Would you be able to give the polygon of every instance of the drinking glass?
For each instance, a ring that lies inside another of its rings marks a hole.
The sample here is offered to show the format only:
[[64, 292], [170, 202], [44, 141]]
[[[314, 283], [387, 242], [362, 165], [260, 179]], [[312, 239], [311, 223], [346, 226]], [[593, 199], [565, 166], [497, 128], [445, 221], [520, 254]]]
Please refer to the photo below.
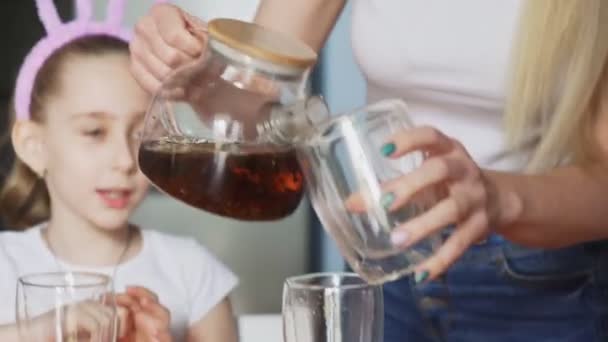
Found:
[[117, 327], [116, 307], [114, 303], [111, 278], [102, 274], [78, 272], [59, 272], [32, 274], [23, 276], [18, 279], [16, 301], [16, 314], [19, 332], [21, 341], [31, 342], [48, 341], [77, 341], [112, 342], [116, 341]]
[[284, 284], [283, 297], [283, 326], [285, 342], [381, 342], [383, 338], [383, 299], [382, 288], [378, 285], [370, 285], [354, 273], [317, 273], [287, 278]]
[[376, 284], [394, 280], [412, 272], [415, 266], [430, 256], [442, 244], [439, 235], [433, 235], [405, 249], [392, 245], [390, 237], [395, 227], [421, 214], [435, 202], [434, 194], [430, 192], [419, 193], [397, 210], [387, 210], [382, 204], [382, 197], [386, 190], [387, 185], [414, 170], [422, 163], [424, 155], [416, 150], [398, 158], [385, 157], [380, 151], [396, 132], [404, 132], [413, 127], [405, 103], [399, 100], [388, 99], [378, 102], [357, 110], [341, 115], [322, 125], [297, 146], [298, 158], [304, 174], [308, 195], [317, 214], [324, 227], [336, 242], [342, 254], [353, 270], [367, 281]]

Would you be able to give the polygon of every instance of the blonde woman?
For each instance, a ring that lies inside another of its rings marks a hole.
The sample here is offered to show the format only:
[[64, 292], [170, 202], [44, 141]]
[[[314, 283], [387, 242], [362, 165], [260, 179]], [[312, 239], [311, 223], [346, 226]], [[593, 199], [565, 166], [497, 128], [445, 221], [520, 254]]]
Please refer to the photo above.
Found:
[[[393, 244], [404, 247], [433, 232], [442, 231], [447, 239], [443, 247], [417, 270], [415, 276], [385, 285], [386, 316], [385, 341], [493, 341], [607, 341], [608, 337], [608, 242], [608, 184], [608, 2], [604, 0], [462, 0], [353, 0], [352, 43], [359, 64], [366, 77], [370, 102], [385, 97], [401, 97], [408, 102], [419, 128], [389, 138], [380, 152], [390, 159], [412, 150], [425, 150], [429, 156], [418, 171], [406, 176], [385, 194], [382, 202], [390, 208], [397, 208], [417, 192], [432, 186], [446, 189], [446, 196], [427, 213], [395, 229]], [[149, 90], [157, 89], [160, 79], [178, 65], [199, 55], [205, 44], [188, 33], [190, 25], [202, 25], [177, 7], [159, 6], [139, 22], [137, 36], [131, 45], [132, 70], [141, 84]], [[318, 50], [322, 47], [346, 1], [340, 0], [262, 0], [255, 21], [301, 38]]]

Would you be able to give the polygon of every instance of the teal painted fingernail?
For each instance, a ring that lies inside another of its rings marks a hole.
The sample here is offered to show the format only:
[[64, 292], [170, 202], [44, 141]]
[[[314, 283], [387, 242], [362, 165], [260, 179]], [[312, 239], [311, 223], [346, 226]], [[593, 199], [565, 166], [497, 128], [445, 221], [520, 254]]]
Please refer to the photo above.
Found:
[[428, 271], [423, 271], [421, 272], [416, 272], [415, 277], [415, 283], [418, 284], [419, 284], [427, 280], [430, 274]]
[[382, 195], [380, 199], [380, 203], [385, 209], [389, 209], [393, 203], [395, 199], [395, 195], [392, 193], [386, 193]]
[[384, 144], [381, 148], [381, 151], [382, 155], [386, 156], [390, 156], [392, 154], [396, 151], [396, 145], [393, 143], [386, 143], [388, 144]]

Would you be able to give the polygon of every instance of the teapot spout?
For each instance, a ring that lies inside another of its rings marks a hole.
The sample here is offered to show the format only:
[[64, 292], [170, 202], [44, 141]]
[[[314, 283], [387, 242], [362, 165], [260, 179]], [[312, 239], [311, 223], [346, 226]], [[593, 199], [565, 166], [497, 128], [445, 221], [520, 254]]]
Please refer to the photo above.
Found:
[[290, 106], [286, 106], [273, 104], [268, 119], [258, 124], [257, 127], [258, 135], [260, 140], [282, 145], [302, 144], [313, 133], [317, 131], [320, 127], [330, 119], [330, 112], [327, 104], [323, 97], [319, 95], [315, 95], [307, 98], [306, 100], [296, 102]]

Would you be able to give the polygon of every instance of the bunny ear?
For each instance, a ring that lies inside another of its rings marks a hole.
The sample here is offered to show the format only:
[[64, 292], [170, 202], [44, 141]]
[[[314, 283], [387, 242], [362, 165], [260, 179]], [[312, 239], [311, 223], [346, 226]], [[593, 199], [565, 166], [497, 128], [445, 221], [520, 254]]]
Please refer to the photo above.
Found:
[[90, 21], [92, 18], [93, 11], [92, 6], [92, 0], [76, 0], [77, 17], [76, 18], [77, 21], [86, 22]]
[[125, 8], [126, 4], [126, 0], [109, 0], [107, 11], [107, 22], [111, 25], [117, 27], [121, 25], [124, 17]]
[[36, 4], [38, 12], [38, 15], [47, 33], [51, 32], [55, 28], [61, 25], [61, 20], [58, 14], [57, 9], [53, 1], [54, 0], [36, 0]]

